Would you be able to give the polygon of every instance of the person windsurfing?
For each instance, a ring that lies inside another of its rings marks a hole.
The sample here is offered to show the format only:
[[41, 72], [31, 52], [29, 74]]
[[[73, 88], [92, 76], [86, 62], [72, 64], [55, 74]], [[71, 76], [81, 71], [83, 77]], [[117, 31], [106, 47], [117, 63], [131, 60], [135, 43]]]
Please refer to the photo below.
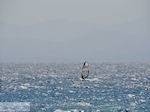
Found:
[[87, 62], [85, 61], [82, 68], [81, 77], [82, 80], [86, 80], [84, 79], [87, 78], [89, 75], [89, 66]]

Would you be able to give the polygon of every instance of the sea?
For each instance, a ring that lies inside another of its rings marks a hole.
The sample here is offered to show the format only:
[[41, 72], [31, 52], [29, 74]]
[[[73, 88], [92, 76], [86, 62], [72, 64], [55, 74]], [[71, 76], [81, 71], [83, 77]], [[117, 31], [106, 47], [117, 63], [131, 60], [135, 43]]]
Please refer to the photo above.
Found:
[[142, 62], [135, 62], [127, 63], [89, 63], [89, 67], [90, 71], [89, 77], [83, 81], [81, 79], [81, 71], [83, 63], [0, 63], [0, 99], [1, 105], [7, 102], [13, 103], [14, 102], [30, 102], [30, 112], [150, 112], [150, 63]]

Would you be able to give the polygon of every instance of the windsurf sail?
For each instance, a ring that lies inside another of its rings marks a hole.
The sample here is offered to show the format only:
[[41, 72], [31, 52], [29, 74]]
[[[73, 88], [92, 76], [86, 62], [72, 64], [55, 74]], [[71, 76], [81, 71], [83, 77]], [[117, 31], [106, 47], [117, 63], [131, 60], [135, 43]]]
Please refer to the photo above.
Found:
[[87, 78], [89, 75], [89, 64], [85, 61], [82, 68], [81, 77], [83, 79]]

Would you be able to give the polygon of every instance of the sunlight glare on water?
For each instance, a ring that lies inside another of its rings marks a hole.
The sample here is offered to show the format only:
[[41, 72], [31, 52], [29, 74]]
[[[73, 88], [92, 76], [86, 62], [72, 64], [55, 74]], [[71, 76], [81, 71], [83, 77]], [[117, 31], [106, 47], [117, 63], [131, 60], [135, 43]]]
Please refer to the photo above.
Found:
[[0, 99], [1, 102], [30, 102], [31, 106], [30, 107], [31, 111], [43, 111], [66, 112], [85, 112], [89, 111], [102, 112], [148, 112], [150, 109], [149, 103], [150, 101], [150, 63], [90, 63], [90, 74], [88, 78], [84, 81], [80, 81], [81, 70], [82, 66], [81, 63], [36, 63], [19, 63], [10, 63], [8, 64], [0, 64]]

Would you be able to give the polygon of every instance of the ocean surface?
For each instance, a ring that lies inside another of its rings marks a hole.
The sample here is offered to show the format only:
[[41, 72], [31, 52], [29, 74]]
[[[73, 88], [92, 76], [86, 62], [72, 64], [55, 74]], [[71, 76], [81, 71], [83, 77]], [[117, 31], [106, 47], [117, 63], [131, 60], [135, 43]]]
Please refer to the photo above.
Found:
[[89, 63], [90, 70], [90, 74], [88, 78], [84, 81], [80, 81], [81, 73], [82, 63], [6, 63], [0, 63], [0, 102], [30, 102], [30, 111], [33, 112], [150, 112], [150, 63]]

